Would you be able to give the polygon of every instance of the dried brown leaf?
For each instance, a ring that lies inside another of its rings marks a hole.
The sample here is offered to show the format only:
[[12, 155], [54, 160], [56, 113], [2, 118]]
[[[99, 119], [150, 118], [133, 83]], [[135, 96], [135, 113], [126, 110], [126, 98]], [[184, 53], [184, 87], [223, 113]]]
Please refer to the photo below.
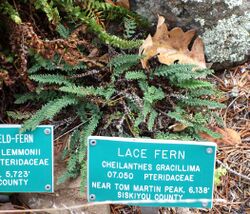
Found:
[[239, 133], [232, 129], [228, 128], [224, 128], [224, 129], [217, 127], [215, 127], [213, 131], [217, 132], [218, 133], [223, 137], [216, 139], [205, 133], [200, 133], [200, 136], [204, 139], [217, 143], [219, 145], [233, 145], [240, 144], [241, 142], [241, 138]]
[[127, 9], [130, 9], [130, 5], [129, 0], [118, 0], [116, 3], [117, 6], [119, 6], [123, 7]]
[[169, 31], [167, 26], [164, 22], [165, 18], [159, 15], [157, 28], [153, 38], [150, 34], [144, 41], [142, 45], [139, 49], [139, 54], [146, 56], [141, 61], [144, 68], [148, 67], [147, 63], [150, 58], [157, 55], [160, 62], [167, 65], [175, 63], [176, 61], [181, 64], [192, 64], [196, 65], [201, 68], [206, 68], [204, 53], [204, 46], [202, 41], [199, 37], [195, 39], [193, 44], [191, 50], [189, 50], [189, 46], [191, 42], [195, 35], [195, 31], [191, 30], [184, 32], [181, 28], [177, 27]]
[[118, 6], [123, 7], [127, 9], [130, 9], [130, 5], [129, 0], [118, 0], [115, 2], [114, 2], [111, 0], [105, 0], [105, 2], [110, 4], [114, 6]]
[[174, 131], [175, 132], [179, 132], [185, 130], [188, 126], [185, 125], [181, 123], [176, 123], [172, 125], [168, 128]]

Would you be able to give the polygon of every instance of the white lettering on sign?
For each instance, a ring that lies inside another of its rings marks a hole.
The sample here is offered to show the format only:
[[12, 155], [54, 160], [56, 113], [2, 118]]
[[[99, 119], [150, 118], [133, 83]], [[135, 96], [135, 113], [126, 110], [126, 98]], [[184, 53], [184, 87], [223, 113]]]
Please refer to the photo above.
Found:
[[28, 180], [29, 179], [0, 179], [0, 186], [23, 186], [21, 185], [27, 186]]
[[166, 174], [144, 174], [144, 180], [157, 181], [177, 181], [184, 182], [188, 181], [189, 182], [193, 182], [194, 180], [194, 175], [176, 174], [178, 175]]
[[0, 127], [0, 192], [8, 193], [17, 192], [53, 192], [54, 187], [53, 182], [53, 171], [54, 167], [53, 154], [53, 126], [47, 125], [38, 126], [33, 130], [22, 132], [22, 125], [12, 124], [2, 124]]
[[123, 163], [114, 161], [102, 161], [102, 168], [120, 169], [122, 169], [136, 170], [151, 171], [153, 169], [152, 164], [148, 163], [126, 163], [128, 162]]
[[7, 143], [11, 143], [12, 138], [11, 135], [7, 134], [7, 135], [0, 134], [0, 143], [4, 143], [2, 144]]
[[133, 191], [138, 192], [161, 192], [161, 186], [147, 185], [133, 185]]
[[130, 185], [128, 184], [123, 184], [115, 183], [115, 186], [116, 190], [122, 190], [129, 191], [130, 189]]
[[182, 200], [183, 195], [177, 194], [155, 194], [154, 197], [155, 200]]
[[168, 171], [175, 172], [173, 171], [178, 172], [200, 172], [200, 166], [198, 165], [173, 165], [157, 164], [155, 169], [158, 171]]
[[17, 156], [22, 155], [20, 156], [34, 155], [32, 156], [36, 155], [40, 155], [41, 153], [40, 149], [1, 149], [1, 155], [4, 156]]
[[183, 194], [154, 194], [153, 198], [151, 195], [151, 193], [143, 193], [125, 192], [119, 191], [117, 194], [118, 199], [122, 199], [139, 200], [153, 200], [151, 199], [158, 200], [182, 200], [183, 196]]
[[164, 159], [180, 159], [184, 160], [185, 158], [185, 151], [183, 151], [177, 150], [179, 151], [173, 150], [160, 150], [158, 149], [154, 151], [154, 158], [157, 159], [159, 158]]
[[121, 149], [119, 146], [118, 149], [117, 153], [118, 157], [123, 157], [128, 158], [126, 157], [136, 158], [140, 158], [144, 159], [148, 157], [146, 155], [147, 149], [131, 149], [129, 148], [124, 151], [121, 151]]
[[111, 189], [111, 184], [108, 182], [92, 182], [92, 188], [101, 189]]
[[15, 137], [15, 143], [32, 143], [34, 142], [33, 135], [34, 134], [16, 134]]
[[[148, 158], [147, 153], [148, 150], [146, 149], [129, 149], [131, 148], [123, 149], [119, 147], [118, 146], [117, 152], [117, 156], [119, 157], [128, 158], [128, 157], [133, 158], [140, 159], [138, 158], [144, 159]], [[184, 160], [185, 158], [185, 151], [177, 150], [161, 150], [158, 149], [154, 150], [154, 158], [157, 159], [161, 158], [162, 159], [179, 159]]]
[[13, 136], [9, 134], [3, 135], [5, 134], [0, 134], [0, 143], [11, 143], [13, 141], [15, 143], [22, 143], [20, 144], [27, 143], [34, 143], [34, 138], [33, 134], [16, 134]]
[[165, 186], [164, 188], [164, 192], [173, 193], [183, 193], [184, 195], [185, 191], [183, 190], [183, 186]]
[[0, 159], [0, 165], [5, 166], [42, 166], [40, 165], [48, 166], [49, 164], [49, 159], [45, 158], [47, 159], [40, 159], [37, 158], [33, 159]]
[[124, 199], [139, 200], [151, 200], [151, 194], [149, 193], [139, 193], [123, 192], [119, 191], [117, 194], [118, 199]]
[[108, 171], [107, 173], [107, 177], [110, 178], [126, 179], [130, 179], [130, 180], [134, 178], [134, 174], [132, 172], [128, 173], [130, 172], [122, 172], [112, 171]]
[[[154, 140], [116, 138], [96, 137], [89, 137], [90, 142], [94, 139], [96, 143], [95, 147], [90, 143], [88, 152], [89, 156], [88, 173], [89, 195], [93, 194], [96, 195], [96, 201], [114, 201], [118, 203], [125, 200], [128, 204], [136, 200], [134, 203], [140, 205], [140, 199], [144, 206], [156, 206], [162, 204], [168, 207], [174, 206], [181, 207], [200, 207], [204, 205], [198, 202], [203, 200], [212, 200], [213, 190], [213, 181], [216, 150], [216, 144], [207, 142], [193, 142]], [[211, 207], [212, 203], [209, 201], [207, 207]], [[202, 179], [204, 174], [206, 174], [206, 179]], [[93, 201], [90, 196], [90, 201]], [[97, 169], [99, 173], [96, 173]]]

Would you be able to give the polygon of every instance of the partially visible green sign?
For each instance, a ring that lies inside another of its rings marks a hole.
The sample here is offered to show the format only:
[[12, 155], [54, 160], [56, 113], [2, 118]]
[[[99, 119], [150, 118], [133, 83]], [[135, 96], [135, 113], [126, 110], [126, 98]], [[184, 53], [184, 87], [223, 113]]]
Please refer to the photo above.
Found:
[[190, 207], [197, 208], [212, 208], [213, 193], [214, 174], [216, 151], [216, 144], [209, 142], [195, 142], [173, 141], [146, 139], [118, 138], [92, 136], [88, 138], [88, 198], [89, 202], [97, 202], [110, 201], [113, 203], [136, 203], [142, 206]]
[[53, 192], [53, 126], [48, 125], [38, 126], [34, 131], [21, 133], [20, 131], [21, 125], [0, 125], [0, 192]]

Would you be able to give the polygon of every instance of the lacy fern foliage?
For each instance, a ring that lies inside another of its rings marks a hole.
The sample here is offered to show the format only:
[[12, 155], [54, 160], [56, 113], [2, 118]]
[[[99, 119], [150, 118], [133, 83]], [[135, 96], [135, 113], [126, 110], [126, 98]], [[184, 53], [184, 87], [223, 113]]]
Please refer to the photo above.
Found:
[[[87, 137], [93, 133], [101, 135], [142, 137], [147, 137], [169, 139], [184, 139], [191, 140], [200, 139], [199, 134], [201, 132], [206, 133], [214, 137], [218, 137], [218, 135], [209, 129], [208, 125], [212, 119], [218, 120], [213, 113], [214, 109], [225, 107], [215, 100], [219, 94], [214, 85], [205, 79], [213, 72], [207, 69], [201, 70], [194, 69], [194, 65], [180, 65], [176, 64], [168, 66], [160, 66], [154, 69], [145, 70], [141, 68], [140, 63], [141, 56], [135, 54], [129, 55], [119, 55], [110, 60], [104, 71], [104, 75], [100, 78], [94, 76], [90, 77], [85, 76], [78, 78], [78, 74], [79, 70], [62, 63], [58, 67], [58, 61], [46, 61], [36, 55], [36, 62], [42, 62], [37, 67], [30, 72], [30, 78], [38, 84], [37, 90], [18, 98], [16, 102], [21, 103], [34, 99], [44, 103], [43, 107], [24, 123], [23, 130], [31, 129], [42, 122], [48, 120], [52, 121], [55, 116], [62, 113], [70, 112], [77, 120], [80, 125], [76, 127], [70, 137], [70, 146], [63, 151], [63, 158], [69, 157], [67, 170], [58, 181], [60, 183], [70, 178], [74, 178], [79, 174], [86, 175], [86, 149]], [[171, 127], [177, 123], [181, 124], [186, 128], [179, 133], [172, 130]], [[81, 73], [88, 72], [85, 66], [79, 69]], [[102, 81], [95, 81], [101, 79]]]

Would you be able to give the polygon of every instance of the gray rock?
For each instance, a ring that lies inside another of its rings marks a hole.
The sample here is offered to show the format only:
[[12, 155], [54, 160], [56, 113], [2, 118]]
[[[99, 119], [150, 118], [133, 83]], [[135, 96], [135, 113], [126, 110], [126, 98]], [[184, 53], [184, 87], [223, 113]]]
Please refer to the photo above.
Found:
[[176, 210], [176, 214], [193, 214], [193, 212], [192, 212], [187, 208], [177, 208]]
[[209, 62], [220, 64], [221, 67], [225, 67], [247, 60], [250, 54], [250, 0], [152, 0], [132, 0], [132, 9], [149, 19], [150, 21], [155, 23], [157, 19], [157, 14], [163, 15], [170, 28], [178, 26], [185, 30], [196, 29], [199, 35], [203, 38], [207, 60]]
[[158, 214], [159, 212], [159, 208], [155, 207], [141, 207], [141, 214]]
[[1, 196], [0, 194], [0, 203], [5, 203], [10, 201], [9, 195], [2, 194]]

